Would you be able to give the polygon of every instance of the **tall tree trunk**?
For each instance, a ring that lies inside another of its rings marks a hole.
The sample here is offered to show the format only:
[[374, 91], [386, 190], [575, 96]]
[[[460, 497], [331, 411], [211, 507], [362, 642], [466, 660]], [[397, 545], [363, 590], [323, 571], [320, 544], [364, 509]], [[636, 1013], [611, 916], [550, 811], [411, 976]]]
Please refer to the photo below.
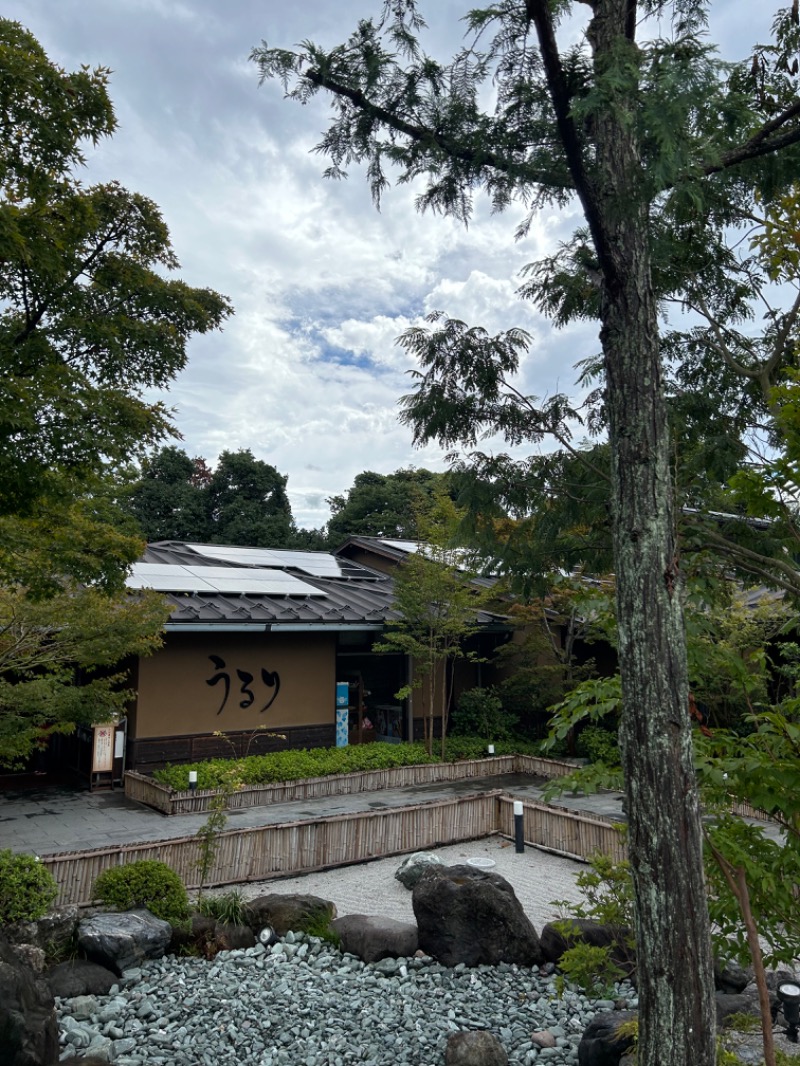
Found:
[[[703, 871], [701, 826], [688, 711], [688, 681], [681, 579], [675, 533], [667, 412], [663, 393], [657, 318], [648, 248], [648, 213], [633, 119], [621, 94], [595, 117], [598, 175], [594, 234], [603, 275], [601, 339], [607, 379], [607, 404], [612, 462], [619, 655], [624, 700], [620, 733], [625, 781], [635, 902], [640, 1009], [638, 1066], [712, 1066], [715, 1060], [715, 1017], [710, 935]], [[621, 48], [636, 49], [630, 35], [631, 0], [598, 0], [590, 32], [598, 71], [619, 60]]]

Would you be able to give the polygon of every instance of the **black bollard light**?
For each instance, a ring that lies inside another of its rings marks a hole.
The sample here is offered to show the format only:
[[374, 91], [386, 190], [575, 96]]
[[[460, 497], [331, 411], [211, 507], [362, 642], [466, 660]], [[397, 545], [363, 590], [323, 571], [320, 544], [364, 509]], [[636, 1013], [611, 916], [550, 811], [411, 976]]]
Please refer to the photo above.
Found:
[[798, 1043], [798, 1030], [800, 1026], [800, 984], [793, 981], [785, 981], [777, 986], [777, 995], [787, 1026], [785, 1032], [788, 1040], [794, 1043]]
[[519, 854], [523, 853], [525, 849], [524, 836], [523, 813], [523, 804], [519, 801], [514, 801], [513, 807], [514, 817], [515, 839], [515, 851]]
[[193, 771], [189, 771], [189, 789], [194, 792], [197, 788], [197, 771], [191, 770]]

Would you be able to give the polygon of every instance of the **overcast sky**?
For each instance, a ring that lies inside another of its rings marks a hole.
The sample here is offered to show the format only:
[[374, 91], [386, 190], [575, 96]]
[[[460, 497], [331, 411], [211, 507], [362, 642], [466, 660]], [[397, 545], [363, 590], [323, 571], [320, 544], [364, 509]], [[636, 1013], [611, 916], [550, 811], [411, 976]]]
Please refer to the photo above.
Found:
[[[354, 170], [347, 182], [328, 182], [321, 175], [327, 161], [311, 151], [326, 126], [328, 104], [321, 96], [305, 108], [284, 98], [277, 82], [260, 86], [248, 54], [262, 40], [287, 48], [306, 38], [330, 45], [345, 39], [360, 17], [380, 13], [381, 0], [63, 0], [5, 0], [2, 16], [17, 19], [34, 33], [53, 60], [68, 68], [102, 65], [112, 68], [111, 93], [120, 125], [116, 135], [91, 154], [87, 181], [115, 179], [161, 205], [186, 282], [214, 288], [230, 297], [237, 312], [222, 332], [190, 342], [189, 364], [167, 396], [187, 452], [213, 462], [222, 451], [247, 448], [286, 475], [294, 516], [300, 526], [319, 527], [330, 517], [324, 498], [345, 491], [363, 469], [387, 473], [408, 465], [445, 469], [439, 449], [414, 450], [409, 431], [397, 423], [397, 401], [411, 387], [409, 361], [394, 339], [429, 310], [437, 309], [493, 331], [521, 325], [535, 338], [523, 369], [522, 388], [539, 396], [573, 389], [576, 361], [598, 350], [594, 328], [559, 335], [530, 307], [516, 299], [520, 268], [551, 250], [577, 219], [544, 215], [524, 243], [514, 244], [513, 233], [522, 211], [493, 217], [481, 201], [469, 230], [450, 220], [413, 212], [414, 190], [403, 186], [388, 191], [381, 214], [374, 210], [363, 175]], [[737, 40], [764, 39], [777, 5], [746, 0], [715, 0], [714, 27], [731, 57]], [[459, 17], [473, 4], [463, 0], [421, 0], [430, 25], [429, 48], [445, 59], [460, 41]]]

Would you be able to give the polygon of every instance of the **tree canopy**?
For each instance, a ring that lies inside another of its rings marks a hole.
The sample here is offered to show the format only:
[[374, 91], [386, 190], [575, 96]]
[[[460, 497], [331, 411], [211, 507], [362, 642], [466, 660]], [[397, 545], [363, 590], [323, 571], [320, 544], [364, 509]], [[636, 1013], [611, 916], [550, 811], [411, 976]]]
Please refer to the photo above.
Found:
[[[113, 666], [130, 654], [145, 653], [157, 646], [166, 613], [160, 596], [125, 597], [124, 573], [143, 548], [137, 532], [119, 507], [119, 468], [173, 432], [167, 407], [150, 392], [165, 387], [184, 366], [189, 336], [219, 328], [232, 309], [224, 296], [169, 276], [179, 265], [157, 205], [113, 181], [85, 186], [79, 178], [84, 148], [115, 132], [116, 122], [108, 91], [109, 71], [101, 67], [69, 73], [50, 60], [34, 37], [18, 23], [0, 18], [0, 516], [0, 762], [18, 762], [52, 730], [69, 730], [75, 721], [95, 721], [119, 711], [126, 695]], [[83, 668], [83, 686], [75, 685], [77, 668]]]
[[249, 449], [222, 452], [215, 467], [210, 467], [202, 457], [190, 458], [186, 452], [173, 445], [159, 450], [142, 462], [140, 476], [133, 481], [126, 496], [126, 507], [148, 542], [170, 539], [271, 548], [297, 547], [302, 537], [313, 537], [313, 533], [296, 530], [286, 489], [287, 477], [270, 464], [255, 458]]
[[419, 534], [416, 516], [421, 506], [432, 501], [435, 493], [447, 487], [447, 475], [420, 469], [398, 469], [389, 475], [366, 471], [357, 475], [352, 486], [343, 494], [331, 497], [328, 501], [332, 514], [327, 527], [329, 541], [334, 547], [349, 537], [355, 535], [417, 540]]
[[[693, 368], [682, 344], [668, 365], [660, 316], [668, 302], [719, 290], [728, 320], [741, 321], [730, 235], [746, 225], [757, 201], [772, 204], [790, 191], [798, 171], [800, 135], [797, 75], [798, 6], [777, 15], [772, 40], [736, 63], [722, 63], [706, 35], [707, 4], [701, 0], [591, 0], [587, 3], [509, 0], [465, 13], [467, 40], [450, 63], [442, 63], [423, 51], [424, 22], [415, 0], [386, 0], [381, 18], [362, 20], [345, 43], [326, 50], [309, 41], [295, 51], [263, 45], [252, 53], [263, 78], [281, 78], [289, 96], [304, 104], [323, 91], [332, 103], [332, 118], [317, 149], [330, 157], [329, 177], [341, 177], [349, 165], [364, 164], [375, 202], [387, 192], [392, 167], [402, 182], [422, 181], [417, 205], [468, 220], [476, 191], [485, 190], [497, 211], [516, 203], [526, 212], [515, 233], [523, 240], [541, 209], [579, 205], [585, 221], [558, 253], [531, 267], [524, 292], [561, 326], [578, 316], [599, 321], [601, 402], [595, 408], [608, 437], [612, 534], [622, 688], [621, 745], [627, 795], [640, 979], [639, 1063], [656, 1066], [668, 1046], [673, 1066], [710, 1066], [715, 1061], [713, 988], [708, 915], [703, 905], [702, 842], [690, 728], [681, 556], [677, 539], [674, 459], [666, 379]], [[550, 433], [569, 450], [569, 424], [578, 413], [564, 395], [541, 401], [515, 393], [514, 378], [531, 338], [513, 326], [496, 336], [434, 312], [427, 326], [412, 326], [402, 341], [419, 362], [417, 387], [404, 406], [417, 441], [474, 449], [483, 432], [501, 432], [511, 445], [538, 443]], [[736, 363], [757, 378], [757, 368], [734, 351], [707, 366], [722, 381]], [[774, 326], [777, 335], [788, 336], [797, 315], [791, 312]], [[736, 430], [732, 405], [718, 409]]]
[[108, 71], [102, 68], [69, 74], [52, 64], [34, 38], [17, 23], [1, 20], [0, 45], [4, 87], [0, 108], [3, 135], [0, 151], [0, 348], [3, 372], [0, 388], [0, 472], [3, 512], [21, 513], [35, 499], [92, 476], [103, 463], [124, 461], [171, 432], [166, 406], [145, 398], [144, 390], [165, 387], [185, 365], [188, 337], [218, 328], [232, 310], [226, 298], [167, 276], [179, 266], [159, 210], [153, 202], [112, 182], [84, 187], [75, 168], [82, 161], [82, 145], [113, 133], [116, 122], [107, 91]]

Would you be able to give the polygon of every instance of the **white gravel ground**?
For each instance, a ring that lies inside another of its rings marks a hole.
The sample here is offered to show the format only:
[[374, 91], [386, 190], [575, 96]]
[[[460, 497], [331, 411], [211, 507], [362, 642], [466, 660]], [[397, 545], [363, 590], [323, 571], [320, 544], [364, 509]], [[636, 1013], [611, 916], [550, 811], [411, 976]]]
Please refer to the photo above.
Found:
[[[493, 872], [500, 874], [511, 884], [527, 915], [537, 930], [560, 915], [552, 901], [563, 899], [578, 901], [583, 898], [575, 883], [576, 875], [587, 868], [583, 863], [529, 847], [521, 854], [517, 854], [513, 843], [497, 836], [430, 850], [449, 865], [464, 863], [471, 857], [490, 858], [494, 863]], [[334, 902], [339, 915], [357, 913], [413, 921], [412, 893], [393, 877], [404, 857], [396, 856], [293, 878], [282, 878], [236, 886], [247, 899], [270, 892], [312, 894]]]

